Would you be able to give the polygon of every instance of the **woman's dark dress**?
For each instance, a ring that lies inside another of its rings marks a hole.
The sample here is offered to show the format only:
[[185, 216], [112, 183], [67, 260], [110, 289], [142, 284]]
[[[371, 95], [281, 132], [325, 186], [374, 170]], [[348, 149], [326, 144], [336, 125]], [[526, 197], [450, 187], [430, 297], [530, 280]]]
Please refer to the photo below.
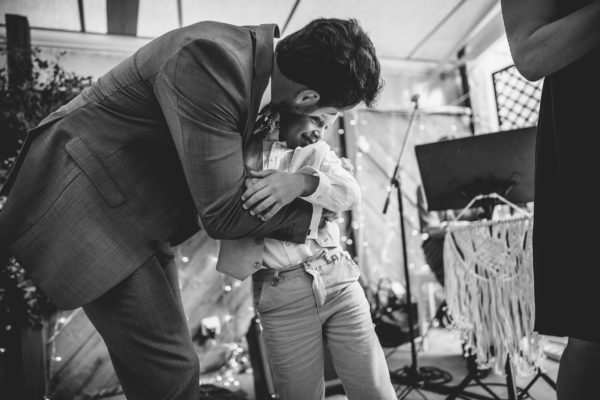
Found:
[[[600, 189], [600, 45], [583, 57], [545, 79], [539, 118], [536, 157], [535, 209], [533, 242], [535, 281], [536, 318], [535, 325], [537, 331], [544, 334], [559, 336], [568, 336], [600, 343], [600, 196], [596, 194]], [[567, 15], [589, 3], [589, 0], [558, 0], [561, 15]]]

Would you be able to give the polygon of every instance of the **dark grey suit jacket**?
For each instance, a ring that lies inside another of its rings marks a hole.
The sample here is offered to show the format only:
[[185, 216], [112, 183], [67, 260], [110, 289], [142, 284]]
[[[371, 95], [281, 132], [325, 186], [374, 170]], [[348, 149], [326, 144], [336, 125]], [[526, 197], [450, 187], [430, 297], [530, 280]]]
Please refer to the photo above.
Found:
[[273, 36], [278, 34], [276, 25], [241, 27], [212, 22], [201, 22], [169, 33], [154, 40], [110, 71], [75, 99], [49, 116], [30, 132], [20, 156], [3, 189], [10, 196], [0, 214], [0, 245], [12, 253], [54, 303], [61, 308], [74, 308], [95, 299], [126, 277], [153, 255], [153, 244], [172, 239], [184, 239], [193, 232], [197, 212], [207, 233], [214, 238], [269, 237], [301, 243], [305, 240], [312, 210], [308, 203], [296, 201], [265, 224], [241, 208], [244, 172], [242, 150], [252, 130], [262, 95], [267, 85], [273, 61]]

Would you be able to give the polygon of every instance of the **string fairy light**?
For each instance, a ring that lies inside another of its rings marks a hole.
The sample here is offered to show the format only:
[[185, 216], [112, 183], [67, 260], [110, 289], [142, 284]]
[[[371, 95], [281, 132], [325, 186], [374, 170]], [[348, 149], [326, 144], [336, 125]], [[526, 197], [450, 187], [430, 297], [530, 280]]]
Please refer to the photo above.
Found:
[[55, 322], [52, 331], [53, 332], [47, 342], [50, 346], [50, 354], [49, 359], [55, 362], [59, 363], [63, 361], [63, 356], [56, 354], [56, 340], [73, 319], [81, 310], [81, 308], [77, 308], [77, 309], [70, 311], [68, 315], [59, 317]]

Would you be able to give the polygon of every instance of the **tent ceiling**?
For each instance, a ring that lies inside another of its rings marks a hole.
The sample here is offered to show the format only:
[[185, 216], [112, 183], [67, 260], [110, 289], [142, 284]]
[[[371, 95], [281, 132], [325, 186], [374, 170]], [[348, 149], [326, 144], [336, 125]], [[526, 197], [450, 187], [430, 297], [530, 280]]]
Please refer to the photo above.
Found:
[[[491, 13], [498, 13], [498, 0], [379, 0], [375, 1], [353, 0], [140, 0], [137, 16], [137, 37], [151, 38], [182, 25], [188, 25], [201, 20], [215, 20], [229, 23], [250, 25], [271, 22], [277, 23], [283, 31], [282, 36], [295, 31], [314, 18], [321, 17], [357, 18], [371, 37], [382, 60], [395, 60], [440, 63], [455, 60], [456, 53], [481, 22]], [[82, 31], [82, 18], [86, 33], [107, 33], [107, 0], [0, 0], [1, 14], [12, 13], [27, 15], [32, 28], [40, 28], [73, 31]], [[80, 2], [84, 6], [81, 14], [79, 7]]]

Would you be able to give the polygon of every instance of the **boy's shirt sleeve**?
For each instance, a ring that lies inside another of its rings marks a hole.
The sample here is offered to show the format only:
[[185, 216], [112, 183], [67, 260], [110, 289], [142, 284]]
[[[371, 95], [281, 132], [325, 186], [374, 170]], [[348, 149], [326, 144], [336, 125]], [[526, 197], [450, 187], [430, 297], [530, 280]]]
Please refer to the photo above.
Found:
[[[293, 158], [294, 151], [289, 149], [285, 143], [277, 140], [278, 135], [278, 131], [275, 131], [262, 141], [263, 150], [261, 155], [262, 157], [262, 161], [263, 169], [272, 169], [281, 170], [278, 165], [280, 161], [276, 155], [272, 160], [270, 154], [279, 152], [280, 158], [282, 153], [286, 153], [292, 160]], [[321, 220], [323, 207], [317, 204], [311, 203], [312, 209], [312, 214], [306, 239], [317, 239], [319, 227]]]
[[343, 167], [342, 162], [335, 152], [330, 150], [327, 153], [319, 169], [310, 166], [302, 167], [298, 172], [306, 173], [319, 177], [319, 183], [316, 190], [311, 195], [300, 198], [316, 206], [335, 212], [341, 212], [349, 210], [353, 208], [360, 203], [361, 197], [361, 190], [356, 180], [352, 174]]

